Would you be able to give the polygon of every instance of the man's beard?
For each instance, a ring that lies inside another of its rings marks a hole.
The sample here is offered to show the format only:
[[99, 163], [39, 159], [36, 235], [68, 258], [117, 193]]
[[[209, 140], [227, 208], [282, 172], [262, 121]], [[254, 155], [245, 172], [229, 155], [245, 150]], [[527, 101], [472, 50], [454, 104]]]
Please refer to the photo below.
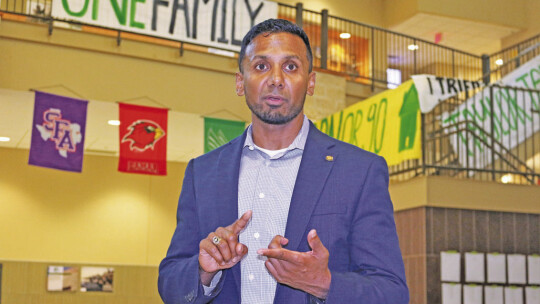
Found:
[[304, 99], [300, 105], [291, 107], [288, 113], [284, 114], [278, 112], [271, 109], [265, 111], [262, 104], [251, 104], [247, 102], [248, 107], [255, 116], [265, 123], [270, 124], [276, 125], [280, 125], [285, 124], [291, 121], [301, 113], [302, 111], [305, 100], [305, 95]]

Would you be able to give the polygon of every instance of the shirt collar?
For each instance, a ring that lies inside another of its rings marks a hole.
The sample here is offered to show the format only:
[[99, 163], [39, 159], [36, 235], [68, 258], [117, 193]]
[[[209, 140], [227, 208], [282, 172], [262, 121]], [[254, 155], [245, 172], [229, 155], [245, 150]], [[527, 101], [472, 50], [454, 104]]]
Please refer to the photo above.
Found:
[[[304, 150], [305, 144], [307, 140], [307, 136], [309, 131], [309, 119], [304, 115], [303, 123], [301, 128], [299, 132], [293, 141], [286, 149], [287, 152], [291, 150], [296, 149]], [[249, 147], [260, 148], [254, 144], [252, 136], [252, 123], [248, 127], [246, 138], [244, 143], [244, 147], [248, 146]]]

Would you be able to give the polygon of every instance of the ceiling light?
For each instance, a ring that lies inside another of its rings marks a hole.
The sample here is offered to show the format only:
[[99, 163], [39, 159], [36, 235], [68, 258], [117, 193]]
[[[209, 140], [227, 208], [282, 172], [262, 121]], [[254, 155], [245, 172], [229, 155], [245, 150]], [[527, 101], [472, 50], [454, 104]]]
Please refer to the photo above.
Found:
[[109, 120], [108, 123], [109, 125], [118, 126], [120, 125], [120, 121], [118, 120]]
[[408, 44], [408, 49], [412, 51], [418, 50], [419, 47], [417, 46], [419, 45], [411, 44], [409, 46]]
[[0, 142], [9, 142], [10, 140], [10, 138], [8, 137], [0, 137]]
[[341, 33], [339, 37], [342, 39], [347, 39], [351, 38], [351, 34], [349, 33]]
[[512, 180], [512, 176], [509, 174], [505, 174], [507, 175], [503, 175], [501, 178], [501, 182], [506, 184], [507, 183], [511, 182]]
[[500, 58], [496, 60], [495, 63], [495, 64], [499, 66], [503, 65], [503, 63], [504, 63], [502, 59], [501, 60]]

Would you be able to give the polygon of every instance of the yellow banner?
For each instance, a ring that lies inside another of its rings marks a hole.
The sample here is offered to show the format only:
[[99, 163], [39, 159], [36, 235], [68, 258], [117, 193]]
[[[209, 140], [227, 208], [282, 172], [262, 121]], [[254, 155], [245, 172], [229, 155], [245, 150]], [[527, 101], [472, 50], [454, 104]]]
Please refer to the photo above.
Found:
[[398, 164], [405, 160], [421, 158], [421, 119], [419, 107], [418, 93], [411, 79], [394, 89], [388, 90], [348, 107], [341, 111], [323, 119], [315, 123], [318, 129], [330, 136], [383, 156], [386, 160], [389, 166]]

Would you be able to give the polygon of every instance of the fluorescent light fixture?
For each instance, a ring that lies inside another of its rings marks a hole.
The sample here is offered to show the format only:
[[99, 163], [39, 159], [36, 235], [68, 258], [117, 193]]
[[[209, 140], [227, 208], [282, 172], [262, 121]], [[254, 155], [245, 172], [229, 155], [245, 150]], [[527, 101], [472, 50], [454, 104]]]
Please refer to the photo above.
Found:
[[10, 138], [8, 137], [0, 137], [0, 142], [9, 142], [10, 140]]
[[342, 39], [347, 39], [351, 38], [351, 34], [349, 33], [341, 33], [339, 37]]
[[503, 65], [504, 61], [503, 60], [499, 58], [499, 60], [498, 58], [495, 62], [495, 64], [499, 66]]
[[120, 121], [118, 120], [109, 120], [108, 123], [109, 125], [118, 126], [120, 125]]
[[507, 175], [503, 175], [501, 178], [501, 182], [506, 184], [507, 183], [511, 182], [512, 180], [512, 176], [509, 174], [505, 174]]
[[411, 44], [409, 46], [408, 44], [408, 49], [412, 51], [418, 50], [419, 47], [417, 46], [419, 45]]

